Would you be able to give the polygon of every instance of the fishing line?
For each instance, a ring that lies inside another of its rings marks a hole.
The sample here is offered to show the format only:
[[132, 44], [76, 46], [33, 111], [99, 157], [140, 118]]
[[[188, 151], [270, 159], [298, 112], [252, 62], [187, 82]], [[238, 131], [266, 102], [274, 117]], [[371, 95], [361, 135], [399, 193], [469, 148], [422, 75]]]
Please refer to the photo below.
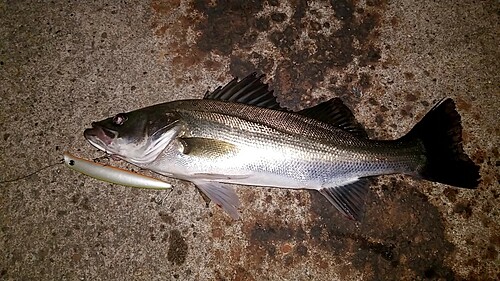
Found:
[[[55, 166], [57, 165], [64, 164], [64, 159], [61, 159], [59, 162], [53, 163], [46, 166], [38, 169], [26, 175], [21, 176], [17, 178], [6, 180], [4, 180], [0, 181], [0, 184], [10, 183], [22, 180], [32, 176], [45, 170]], [[109, 157], [107, 155], [103, 155], [105, 156], [98, 157], [92, 160], [95, 162], [100, 162], [105, 159], [109, 161]]]
[[57, 165], [64, 164], [64, 159], [63, 159], [58, 162], [50, 164], [26, 175], [21, 176], [17, 178], [8, 180], [0, 181], [0, 184], [16, 182], [17, 181], [25, 179], [38, 173], [49, 168], [53, 167]]
[[155, 197], [154, 200], [155, 203], [160, 206], [164, 206], [164, 202], [166, 201], [167, 197], [169, 197], [172, 192], [175, 189], [171, 188], [167, 193], [165, 196], [164, 196], [159, 200], [157, 200], [158, 196]]

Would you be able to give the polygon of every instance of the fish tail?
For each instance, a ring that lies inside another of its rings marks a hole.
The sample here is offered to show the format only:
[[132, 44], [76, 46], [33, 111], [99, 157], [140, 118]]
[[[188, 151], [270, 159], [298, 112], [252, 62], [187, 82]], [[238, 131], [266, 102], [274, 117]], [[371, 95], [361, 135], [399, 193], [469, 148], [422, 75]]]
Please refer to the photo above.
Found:
[[447, 98], [438, 103], [435, 107], [428, 112], [424, 117], [403, 139], [417, 139], [423, 144], [425, 153], [426, 160], [425, 164], [419, 171], [419, 175], [423, 178], [434, 182], [438, 182], [458, 187], [474, 189], [478, 186], [480, 177], [479, 168], [465, 153], [462, 146], [462, 133], [461, 118], [455, 107], [453, 99]]

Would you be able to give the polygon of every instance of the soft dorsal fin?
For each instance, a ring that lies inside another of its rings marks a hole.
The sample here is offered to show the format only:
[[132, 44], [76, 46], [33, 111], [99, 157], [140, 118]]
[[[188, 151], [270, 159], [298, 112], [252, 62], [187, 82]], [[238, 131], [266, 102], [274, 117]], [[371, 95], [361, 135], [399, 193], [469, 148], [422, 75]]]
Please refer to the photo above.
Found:
[[261, 80], [264, 75], [259, 76], [254, 72], [239, 81], [237, 77], [236, 77], [223, 87], [220, 86], [211, 92], [207, 91], [204, 96], [204, 99], [210, 99], [234, 102], [277, 110], [284, 110], [279, 104], [273, 94], [273, 90], [269, 90], [268, 85], [262, 82]]
[[299, 111], [298, 114], [315, 119], [324, 123], [330, 124], [335, 126], [350, 133], [359, 137], [366, 138], [368, 137], [363, 127], [357, 121], [349, 108], [343, 103], [341, 99], [337, 98], [333, 98], [329, 100], [312, 107]]

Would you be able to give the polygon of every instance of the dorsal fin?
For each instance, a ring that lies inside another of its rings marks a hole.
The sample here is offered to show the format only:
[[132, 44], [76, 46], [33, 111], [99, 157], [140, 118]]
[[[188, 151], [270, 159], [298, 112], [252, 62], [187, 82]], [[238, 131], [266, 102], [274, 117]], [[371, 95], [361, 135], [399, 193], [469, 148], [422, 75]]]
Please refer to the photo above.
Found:
[[348, 132], [359, 137], [368, 138], [366, 132], [360, 123], [358, 123], [351, 111], [339, 98], [333, 98], [329, 100], [312, 107], [299, 111], [298, 114], [332, 125]]
[[211, 92], [207, 91], [204, 96], [204, 99], [210, 99], [234, 102], [277, 110], [285, 110], [279, 104], [273, 94], [273, 90], [269, 90], [268, 85], [262, 82], [261, 80], [264, 75], [259, 76], [254, 72], [239, 81], [237, 77], [236, 77], [223, 87], [220, 86]]

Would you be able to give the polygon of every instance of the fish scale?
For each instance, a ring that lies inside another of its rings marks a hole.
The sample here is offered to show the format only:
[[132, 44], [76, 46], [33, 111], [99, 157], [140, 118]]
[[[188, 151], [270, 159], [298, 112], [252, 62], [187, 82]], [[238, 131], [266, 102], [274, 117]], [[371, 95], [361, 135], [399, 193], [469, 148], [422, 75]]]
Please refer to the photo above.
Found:
[[[208, 113], [204, 114], [199, 111], [193, 111], [189, 113], [183, 111], [183, 117], [187, 116], [186, 121], [189, 125], [190, 136], [206, 138], [216, 138], [231, 143], [235, 143], [237, 147], [244, 146], [256, 151], [274, 145], [272, 150], [278, 151], [280, 147], [286, 147], [279, 160], [283, 164], [291, 155], [297, 155], [288, 161], [305, 162], [302, 166], [311, 165], [317, 170], [334, 171], [338, 174], [356, 173], [355, 177], [362, 177], [380, 174], [382, 169], [403, 172], [414, 172], [424, 159], [415, 155], [423, 154], [418, 144], [408, 145], [399, 144], [396, 148], [391, 142], [379, 142], [371, 140], [355, 140], [351, 143], [341, 138], [329, 137], [329, 139], [317, 142], [305, 135], [298, 135], [294, 132], [284, 132], [253, 122], [236, 117], [219, 114]], [[333, 134], [338, 132], [337, 128], [332, 128]], [[327, 165], [323, 170], [320, 165]], [[300, 166], [298, 162], [294, 166]]]
[[367, 177], [398, 173], [406, 174], [429, 180], [466, 188], [476, 188], [479, 181], [479, 169], [464, 152], [462, 147], [460, 116], [456, 111], [453, 100], [446, 99], [439, 103], [406, 135], [396, 140], [371, 140], [348, 108], [339, 99], [335, 98], [298, 112], [290, 112], [278, 104], [272, 92], [254, 73], [240, 81], [236, 78], [226, 85], [206, 94], [203, 99], [173, 101], [123, 113], [93, 124], [93, 128], [85, 130], [85, 136], [94, 146], [140, 167], [168, 176], [190, 181], [234, 218], [239, 218], [238, 210], [240, 202], [231, 184], [317, 190], [335, 207], [348, 218], [358, 220], [362, 216], [364, 199], [369, 190]]

